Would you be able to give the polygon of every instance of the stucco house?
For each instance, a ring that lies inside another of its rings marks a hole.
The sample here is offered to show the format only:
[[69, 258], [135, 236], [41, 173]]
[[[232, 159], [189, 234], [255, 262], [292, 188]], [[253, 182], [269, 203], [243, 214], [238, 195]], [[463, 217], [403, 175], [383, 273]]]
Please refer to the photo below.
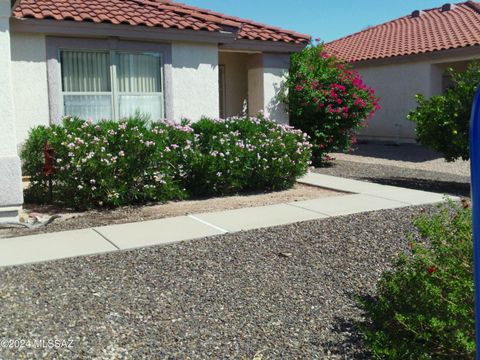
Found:
[[458, 71], [464, 70], [469, 62], [480, 57], [480, 3], [468, 1], [455, 4], [446, 4], [441, 7], [422, 11], [416, 10], [407, 16], [373, 27], [326, 44], [326, 50], [344, 60], [352, 63], [362, 76], [365, 82], [376, 90], [381, 99], [380, 104], [382, 108], [370, 122], [369, 127], [361, 130], [358, 138], [372, 140], [402, 142], [415, 142], [415, 124], [405, 119], [408, 112], [416, 107], [415, 94], [420, 93], [428, 97], [439, 94], [452, 83], [445, 74], [445, 70], [450, 67]]
[[23, 199], [18, 147], [25, 139], [32, 126], [58, 122], [65, 115], [75, 115], [96, 120], [104, 118], [118, 119], [132, 114], [137, 110], [150, 114], [153, 119], [198, 119], [202, 116], [221, 117], [264, 111], [266, 115], [280, 122], [288, 121], [287, 114], [277, 98], [283, 77], [289, 66], [289, 54], [303, 49], [311, 41], [309, 36], [246, 20], [165, 0], [16, 0], [0, 0], [0, 175], [0, 220], [15, 217]]

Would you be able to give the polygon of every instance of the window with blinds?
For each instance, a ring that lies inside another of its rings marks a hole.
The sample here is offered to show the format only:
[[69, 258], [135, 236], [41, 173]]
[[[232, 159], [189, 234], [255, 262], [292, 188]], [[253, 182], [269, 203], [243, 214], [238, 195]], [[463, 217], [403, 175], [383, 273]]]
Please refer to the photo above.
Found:
[[96, 121], [103, 119], [120, 119], [140, 113], [148, 115], [154, 120], [164, 119], [164, 107], [162, 65], [161, 56], [157, 54], [147, 53], [135, 53], [104, 51], [92, 51], [62, 50], [60, 54], [62, 77], [62, 91], [64, 110], [65, 115], [77, 116], [84, 119], [90, 118]]

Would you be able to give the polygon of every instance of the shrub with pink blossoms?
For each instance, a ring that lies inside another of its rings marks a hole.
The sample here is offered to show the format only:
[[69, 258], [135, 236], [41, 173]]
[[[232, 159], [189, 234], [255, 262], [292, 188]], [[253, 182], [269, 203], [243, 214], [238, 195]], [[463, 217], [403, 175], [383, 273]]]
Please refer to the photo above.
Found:
[[197, 123], [152, 122], [139, 118], [126, 119], [119, 122], [111, 121], [102, 121], [96, 124], [75, 118], [65, 118], [62, 125], [42, 126], [32, 129], [22, 151], [24, 175], [30, 176], [31, 183], [25, 194], [27, 201], [42, 203], [48, 200], [48, 179], [43, 170], [44, 157], [43, 150], [47, 140], [55, 153], [55, 171], [52, 177], [54, 202], [64, 206], [80, 209], [99, 207], [108, 207], [183, 199], [190, 197], [211, 195], [216, 196], [254, 191], [282, 190], [293, 186], [297, 177], [306, 173], [311, 155], [308, 136], [301, 131], [277, 124], [262, 117], [256, 118], [245, 117], [223, 120], [203, 119]]
[[313, 159], [315, 164], [319, 165], [328, 160], [328, 153], [349, 150], [355, 142], [355, 135], [358, 129], [367, 125], [367, 121], [379, 108], [378, 100], [373, 89], [364, 84], [358, 73], [348, 65], [331, 56], [324, 50], [323, 45], [309, 47], [292, 56], [290, 71], [286, 81], [287, 92], [283, 98], [289, 109], [291, 124], [309, 134], [313, 147]]
[[234, 194], [240, 192], [276, 191], [292, 187], [298, 177], [306, 173], [311, 157], [311, 146], [308, 135], [301, 131], [288, 126], [278, 124], [260, 115], [256, 117], [235, 117], [224, 120], [214, 120], [205, 118], [191, 125], [197, 135], [199, 150], [194, 155], [191, 165], [192, 172], [188, 178], [186, 187], [195, 195]]
[[74, 118], [65, 118], [62, 125], [42, 126], [32, 129], [22, 152], [24, 174], [31, 176], [31, 184], [25, 193], [27, 201], [38, 202], [46, 202], [48, 193], [48, 179], [43, 172], [43, 148], [46, 141], [55, 150], [55, 171], [53, 175], [53, 201], [65, 206], [80, 209], [99, 207], [110, 207], [154, 201], [163, 201], [186, 198], [188, 195], [183, 185], [183, 180], [178, 169], [186, 166], [187, 159], [192, 151], [184, 148], [174, 152], [165, 152], [165, 148], [173, 141], [185, 145], [194, 138], [190, 133], [182, 131], [167, 123], [151, 123], [144, 119], [138, 118], [126, 119], [120, 122], [110, 121], [102, 121], [97, 124]]

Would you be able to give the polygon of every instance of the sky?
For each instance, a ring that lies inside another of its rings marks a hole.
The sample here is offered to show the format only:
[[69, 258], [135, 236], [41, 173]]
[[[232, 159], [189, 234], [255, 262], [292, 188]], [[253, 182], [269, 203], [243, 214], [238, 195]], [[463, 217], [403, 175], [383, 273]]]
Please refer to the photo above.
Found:
[[448, 2], [447, 0], [308, 0], [176, 0], [191, 5], [217, 11], [230, 15], [249, 19], [310, 35], [314, 38], [319, 38], [326, 42], [360, 31], [369, 26], [376, 25], [409, 14], [414, 10], [422, 10], [440, 6]]

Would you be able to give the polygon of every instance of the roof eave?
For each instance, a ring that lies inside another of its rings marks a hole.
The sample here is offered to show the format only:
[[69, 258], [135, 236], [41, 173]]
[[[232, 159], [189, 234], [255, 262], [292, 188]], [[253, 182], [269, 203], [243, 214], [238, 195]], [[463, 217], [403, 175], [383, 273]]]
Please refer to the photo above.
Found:
[[480, 59], [480, 45], [474, 45], [472, 46], [467, 46], [463, 47], [440, 50], [408, 55], [394, 56], [383, 58], [372, 59], [350, 62], [351, 65], [355, 67], [364, 67], [388, 65], [403, 63], [417, 62], [428, 61], [432, 63], [441, 63], [446, 61], [462, 61], [472, 59]]
[[11, 20], [11, 28], [12, 32], [38, 33], [57, 36], [66, 36], [109, 37], [117, 37], [134, 40], [177, 41], [182, 41], [208, 43], [221, 44], [220, 49], [231, 50], [238, 50], [272, 52], [292, 53], [300, 51], [309, 44], [306, 43], [289, 43], [281, 41], [273, 41], [238, 39], [238, 29], [230, 27], [226, 27], [221, 31], [206, 31], [177, 29], [157, 27], [139, 26], [133, 26], [125, 24], [120, 24], [100, 23], [46, 19], [18, 18], [13, 17]]
[[289, 43], [282, 41], [271, 41], [257, 40], [239, 39], [233, 42], [220, 45], [220, 49], [223, 50], [254, 51], [263, 52], [291, 53], [298, 52], [305, 48], [309, 43]]
[[209, 43], [219, 43], [226, 44], [234, 42], [238, 35], [237, 32], [227, 31], [221, 31], [217, 32], [209, 31], [187, 30], [157, 27], [139, 26], [135, 26], [120, 24], [67, 21], [62, 21], [46, 19], [18, 18], [11, 18], [11, 31], [16, 32], [39, 33], [58, 36], [70, 36], [119, 37], [134, 40], [179, 41], [183, 41]]

